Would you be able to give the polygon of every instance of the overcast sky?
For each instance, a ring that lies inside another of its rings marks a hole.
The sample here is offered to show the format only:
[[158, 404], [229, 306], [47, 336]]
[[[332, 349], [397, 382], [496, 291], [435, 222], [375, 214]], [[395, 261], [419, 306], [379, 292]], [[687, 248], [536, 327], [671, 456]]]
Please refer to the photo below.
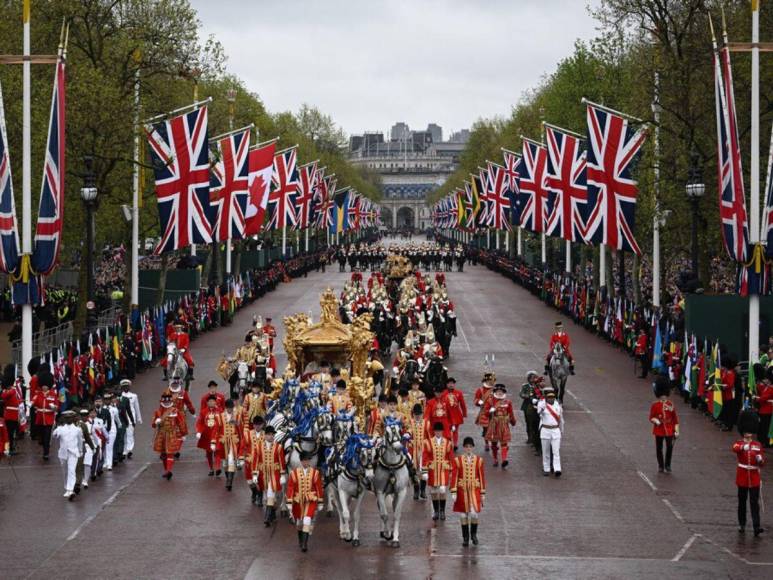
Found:
[[242, 78], [249, 88], [259, 94], [270, 111], [297, 110], [303, 102], [316, 106], [329, 115], [349, 134], [377, 130], [385, 131], [396, 121], [406, 121], [413, 129], [423, 129], [431, 121], [443, 126], [445, 139], [451, 131], [469, 127], [477, 118], [508, 114], [525, 90], [535, 87], [542, 76], [553, 71], [558, 61], [571, 53], [575, 40], [595, 37], [595, 24], [586, 7], [590, 0], [191, 0], [202, 22], [204, 37], [213, 34], [223, 45], [228, 58], [228, 71]]

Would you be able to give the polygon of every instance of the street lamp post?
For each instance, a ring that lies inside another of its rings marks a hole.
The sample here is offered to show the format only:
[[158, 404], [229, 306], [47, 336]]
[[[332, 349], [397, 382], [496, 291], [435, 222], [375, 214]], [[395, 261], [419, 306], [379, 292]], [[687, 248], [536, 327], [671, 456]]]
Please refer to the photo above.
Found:
[[95, 298], [94, 277], [94, 261], [93, 257], [94, 247], [94, 211], [97, 205], [97, 201], [98, 191], [96, 187], [96, 178], [93, 167], [93, 156], [84, 156], [85, 174], [83, 180], [83, 186], [80, 191], [83, 202], [86, 209], [87, 223], [86, 239], [87, 295], [87, 327], [91, 328], [94, 324], [95, 310], [93, 302]]
[[702, 171], [694, 155], [689, 172], [688, 182], [685, 188], [687, 197], [691, 205], [692, 213], [691, 238], [691, 267], [694, 277], [698, 279], [698, 213], [700, 200], [705, 193], [705, 185], [702, 179]]

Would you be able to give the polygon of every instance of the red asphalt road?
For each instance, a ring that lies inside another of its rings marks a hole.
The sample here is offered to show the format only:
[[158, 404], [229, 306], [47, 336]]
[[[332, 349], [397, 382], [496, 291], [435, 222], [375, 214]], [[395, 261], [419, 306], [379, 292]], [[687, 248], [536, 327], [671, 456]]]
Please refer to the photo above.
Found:
[[[50, 464], [40, 461], [38, 449], [25, 440], [22, 454], [14, 459], [15, 476], [7, 463], [0, 464], [0, 540], [3, 550], [2, 578], [236, 578], [363, 578], [374, 577], [407, 578], [757, 578], [773, 577], [773, 537], [738, 536], [735, 521], [734, 456], [728, 451], [733, 436], [717, 431], [703, 416], [678, 402], [682, 429], [671, 475], [658, 474], [647, 414], [651, 397], [650, 382], [634, 378], [631, 358], [567, 321], [579, 373], [570, 380], [562, 454], [563, 478], [542, 478], [540, 459], [526, 445], [521, 413], [514, 433], [510, 470], [494, 469], [486, 457], [488, 492], [476, 548], [462, 548], [457, 516], [433, 526], [429, 502], [406, 501], [401, 529], [401, 548], [393, 550], [378, 540], [379, 523], [373, 495], [364, 500], [359, 549], [338, 540], [338, 518], [319, 517], [307, 555], [298, 551], [295, 530], [283, 519], [272, 529], [263, 528], [261, 510], [250, 504], [248, 488], [238, 476], [233, 493], [225, 492], [223, 480], [208, 478], [204, 458], [189, 438], [171, 482], [160, 479], [161, 466], [152, 451], [149, 421], [163, 387], [160, 368], [142, 374], [135, 383], [145, 421], [138, 429], [135, 459], [107, 474], [71, 503], [62, 499], [62, 475], [53, 452]], [[460, 329], [447, 365], [471, 404], [483, 370], [484, 355], [494, 353], [496, 374], [518, 406], [517, 391], [529, 369], [540, 370], [556, 313], [511, 281], [481, 267], [468, 267], [465, 272], [447, 275], [450, 296], [456, 305]], [[282, 315], [311, 310], [317, 319], [319, 293], [328, 285], [339, 291], [347, 277], [332, 270], [288, 283], [240, 312], [232, 326], [203, 335], [191, 347], [198, 366], [191, 394], [196, 404], [214, 370], [222, 352], [231, 353], [241, 342], [254, 314], [273, 317], [278, 329], [281, 365]], [[470, 416], [461, 434], [474, 436], [482, 452], [482, 442]]]

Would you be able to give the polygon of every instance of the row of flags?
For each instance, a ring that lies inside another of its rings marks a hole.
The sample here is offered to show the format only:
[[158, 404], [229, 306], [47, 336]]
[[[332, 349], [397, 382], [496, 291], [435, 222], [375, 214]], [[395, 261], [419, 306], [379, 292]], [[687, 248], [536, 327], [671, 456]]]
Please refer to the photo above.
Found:
[[0, 86], [0, 272], [9, 274], [13, 285], [13, 300], [15, 304], [38, 304], [42, 299], [42, 277], [51, 273], [56, 266], [61, 244], [64, 220], [65, 182], [65, 44], [60, 44], [56, 63], [38, 214], [32, 251], [32, 255], [23, 255], [20, 250], [18, 224], [16, 215], [2, 91]]
[[189, 112], [145, 126], [154, 169], [162, 237], [154, 252], [158, 254], [197, 244], [244, 239], [265, 230], [302, 230], [310, 228], [326, 229], [333, 234], [380, 224], [380, 207], [350, 187], [337, 188], [336, 174], [326, 175], [326, 169], [315, 161], [299, 166], [296, 145], [276, 152], [276, 140], [250, 146], [252, 127], [246, 127], [215, 138], [212, 145], [208, 136], [207, 106], [198, 106]]
[[503, 164], [490, 161], [459, 188], [435, 204], [432, 216], [436, 227], [473, 231], [480, 228], [510, 230], [514, 227], [586, 244], [605, 244], [614, 249], [642, 254], [634, 234], [636, 205], [638, 190], [632, 174], [646, 136], [646, 126], [634, 127], [629, 117], [592, 103], [587, 103], [587, 134], [583, 136], [544, 122], [545, 143], [523, 137], [521, 153], [503, 149]]

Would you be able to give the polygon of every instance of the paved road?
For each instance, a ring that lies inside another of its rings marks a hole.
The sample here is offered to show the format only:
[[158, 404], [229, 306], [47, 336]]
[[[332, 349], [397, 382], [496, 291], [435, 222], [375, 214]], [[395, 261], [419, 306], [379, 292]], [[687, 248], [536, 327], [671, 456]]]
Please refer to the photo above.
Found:
[[[0, 541], [3, 548], [3, 577], [156, 578], [371, 578], [664, 578], [748, 578], [773, 576], [773, 538], [738, 537], [735, 525], [734, 461], [729, 451], [730, 435], [718, 432], [700, 415], [680, 405], [683, 435], [676, 448], [673, 475], [658, 474], [646, 415], [652, 393], [648, 383], [634, 378], [630, 358], [568, 322], [579, 373], [569, 384], [563, 452], [564, 476], [560, 480], [542, 478], [540, 460], [528, 449], [520, 415], [508, 471], [495, 470], [487, 457], [489, 488], [477, 548], [462, 548], [458, 523], [454, 515], [434, 528], [427, 502], [406, 504], [399, 551], [378, 542], [378, 519], [373, 496], [366, 499], [361, 529], [362, 547], [354, 548], [337, 540], [337, 519], [320, 518], [306, 555], [299, 553], [294, 530], [284, 520], [273, 530], [264, 529], [260, 510], [250, 504], [247, 486], [238, 484], [230, 495], [219, 481], [207, 477], [205, 460], [189, 441], [170, 483], [160, 478], [161, 467], [151, 449], [151, 430], [147, 423], [139, 428], [136, 458], [108, 474], [71, 504], [61, 498], [61, 474], [57, 464], [43, 465], [31, 447], [14, 460], [16, 479], [6, 463], [0, 466]], [[448, 275], [449, 292], [457, 307], [460, 330], [448, 365], [470, 402], [481, 377], [484, 355], [494, 353], [497, 376], [515, 392], [529, 369], [539, 369], [555, 314], [522, 289], [483, 267], [469, 267], [465, 273]], [[340, 290], [346, 276], [330, 271], [286, 284], [239, 314], [233, 326], [203, 336], [193, 344], [198, 380], [192, 390], [197, 402], [223, 350], [230, 351], [241, 341], [254, 313], [279, 319], [284, 314], [311, 310], [318, 317], [318, 295], [327, 284]], [[158, 368], [136, 380], [144, 417], [150, 418], [162, 387]], [[478, 435], [475, 428], [464, 426], [462, 434]]]

